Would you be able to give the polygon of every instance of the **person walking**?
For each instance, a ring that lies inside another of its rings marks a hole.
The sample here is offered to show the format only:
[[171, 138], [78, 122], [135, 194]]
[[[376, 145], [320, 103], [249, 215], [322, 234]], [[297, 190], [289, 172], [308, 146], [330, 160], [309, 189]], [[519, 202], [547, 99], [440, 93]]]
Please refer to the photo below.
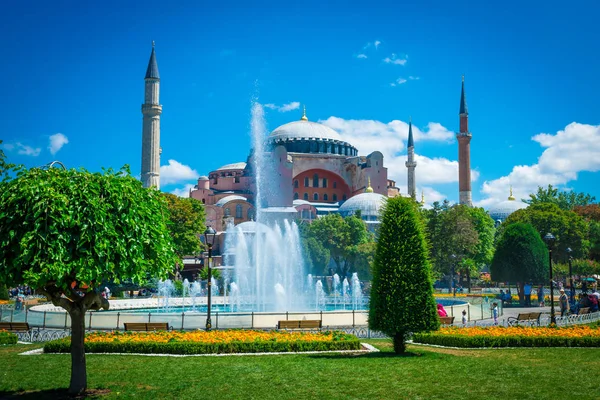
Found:
[[492, 310], [492, 314], [494, 322], [494, 325], [498, 325], [498, 311], [497, 302], [494, 302], [493, 305]]
[[566, 294], [564, 288], [561, 288], [560, 291], [559, 303], [560, 301], [561, 318], [569, 314], [570, 308], [568, 296]]
[[545, 306], [544, 291], [543, 285], [541, 283], [538, 288], [538, 289], [537, 293], [539, 306], [541, 307]]
[[528, 283], [524, 285], [524, 286], [525, 306], [529, 307], [531, 306], [531, 302], [532, 284], [530, 283]]

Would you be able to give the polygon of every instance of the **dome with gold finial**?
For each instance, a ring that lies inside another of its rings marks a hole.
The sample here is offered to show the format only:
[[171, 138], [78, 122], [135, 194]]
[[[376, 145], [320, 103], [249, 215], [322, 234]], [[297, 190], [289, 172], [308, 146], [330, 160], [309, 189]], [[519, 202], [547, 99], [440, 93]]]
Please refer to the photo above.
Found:
[[352, 197], [343, 203], [339, 208], [339, 212], [342, 217], [345, 217], [356, 214], [360, 211], [361, 219], [368, 223], [373, 223], [378, 222], [381, 210], [387, 199], [387, 197], [383, 195], [374, 192], [371, 186], [370, 177], [368, 179], [368, 185], [365, 192]]
[[518, 210], [523, 209], [528, 207], [528, 204], [521, 201], [517, 201], [513, 195], [512, 185], [510, 189], [509, 195], [507, 200], [498, 203], [489, 209], [489, 213], [490, 217], [495, 221], [499, 220], [503, 222], [509, 215]]

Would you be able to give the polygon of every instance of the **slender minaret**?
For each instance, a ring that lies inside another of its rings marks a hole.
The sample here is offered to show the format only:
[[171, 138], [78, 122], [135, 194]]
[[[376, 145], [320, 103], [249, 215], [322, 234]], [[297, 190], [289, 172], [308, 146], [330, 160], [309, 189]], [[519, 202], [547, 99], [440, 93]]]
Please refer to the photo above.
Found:
[[142, 144], [142, 155], [141, 180], [144, 188], [153, 186], [160, 190], [160, 181], [159, 177], [160, 165], [160, 116], [162, 112], [162, 107], [159, 103], [159, 95], [160, 81], [154, 46], [154, 42], [152, 42], [152, 50], [145, 77], [145, 100], [142, 106], [143, 121]]
[[407, 182], [408, 190], [408, 194], [412, 197], [410, 198], [416, 199], [416, 192], [415, 169], [417, 163], [414, 159], [414, 143], [412, 129], [412, 120], [413, 119], [409, 118], [409, 129], [407, 147], [408, 154], [408, 158], [405, 164], [408, 170], [408, 184]]
[[458, 149], [459, 173], [459, 203], [472, 206], [470, 163], [470, 148], [471, 134], [468, 128], [468, 113], [464, 85], [464, 74], [462, 80], [462, 85], [459, 114], [460, 130], [456, 135], [459, 145]]

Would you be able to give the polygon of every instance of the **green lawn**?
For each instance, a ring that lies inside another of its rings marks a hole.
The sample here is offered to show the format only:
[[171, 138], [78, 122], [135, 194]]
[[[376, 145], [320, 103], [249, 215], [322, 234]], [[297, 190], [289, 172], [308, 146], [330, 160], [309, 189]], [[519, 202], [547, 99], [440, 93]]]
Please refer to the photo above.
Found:
[[[90, 389], [103, 389], [99, 398], [190, 399], [419, 399], [551, 399], [588, 399], [600, 397], [599, 373], [600, 349], [566, 348], [542, 349], [444, 350], [410, 345], [411, 356], [399, 357], [391, 353], [391, 342], [384, 340], [370, 340], [384, 352], [360, 355], [305, 355], [194, 357], [187, 358], [87, 355], [88, 381]], [[36, 348], [40, 345], [12, 345], [0, 347], [0, 399], [16, 397], [36, 399], [57, 398], [68, 385], [70, 370], [70, 355], [18, 356], [19, 352]]]

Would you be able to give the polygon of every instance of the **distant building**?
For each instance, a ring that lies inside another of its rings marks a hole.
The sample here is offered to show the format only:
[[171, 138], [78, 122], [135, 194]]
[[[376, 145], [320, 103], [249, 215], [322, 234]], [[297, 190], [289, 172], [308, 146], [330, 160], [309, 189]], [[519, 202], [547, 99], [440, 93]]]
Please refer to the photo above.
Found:
[[507, 200], [497, 203], [489, 209], [489, 214], [492, 219], [497, 223], [502, 223], [514, 212], [521, 209], [527, 208], [528, 204], [521, 201], [516, 200], [512, 192], [512, 187], [511, 187], [509, 196]]

